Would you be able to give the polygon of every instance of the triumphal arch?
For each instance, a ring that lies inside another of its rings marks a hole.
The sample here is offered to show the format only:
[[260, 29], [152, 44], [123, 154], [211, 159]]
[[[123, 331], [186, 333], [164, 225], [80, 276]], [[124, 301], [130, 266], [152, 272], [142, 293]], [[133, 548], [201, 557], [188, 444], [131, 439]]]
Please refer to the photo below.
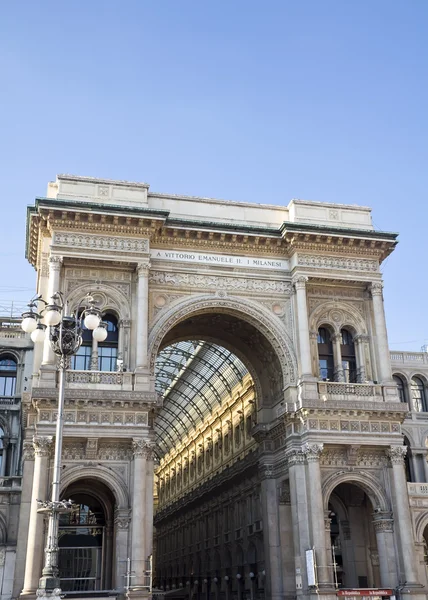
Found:
[[[409, 407], [400, 398], [391, 371], [384, 311], [380, 265], [396, 246], [396, 234], [374, 230], [369, 208], [294, 200], [286, 206], [240, 203], [154, 193], [145, 184], [61, 175], [48, 186], [48, 193], [27, 210], [27, 255], [37, 272], [37, 291], [47, 297], [61, 289], [71, 313], [89, 291], [101, 310], [110, 335], [100, 344], [86, 337], [67, 374], [62, 480], [62, 497], [71, 498], [79, 509], [61, 521], [60, 550], [61, 588], [75, 597], [113, 594], [147, 598], [147, 560], [153, 555], [153, 585], [167, 598], [253, 599], [334, 598], [338, 588], [383, 590], [384, 595], [425, 597], [423, 548], [415, 543], [407, 494], [401, 426]], [[57, 400], [57, 364], [48, 342], [34, 350], [32, 390], [25, 398], [23, 409], [25, 430], [22, 497], [15, 576], [15, 597], [35, 596], [42, 567], [45, 529], [34, 500], [48, 497]]]

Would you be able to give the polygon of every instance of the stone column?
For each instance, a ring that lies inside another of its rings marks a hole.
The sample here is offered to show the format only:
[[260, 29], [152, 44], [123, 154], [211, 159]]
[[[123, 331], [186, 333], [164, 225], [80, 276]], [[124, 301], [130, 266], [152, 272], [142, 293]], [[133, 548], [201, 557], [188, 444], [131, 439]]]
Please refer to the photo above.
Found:
[[375, 345], [377, 349], [378, 376], [381, 382], [392, 382], [392, 374], [390, 361], [390, 357], [385, 316], [383, 298], [382, 292], [383, 284], [382, 282], [373, 282], [370, 287], [372, 298], [375, 333]]
[[146, 369], [148, 366], [148, 280], [150, 265], [149, 261], [143, 263], [139, 263], [137, 267], [138, 280], [137, 293], [137, 329], [136, 352], [136, 365], [137, 369]]
[[26, 552], [28, 536], [28, 530], [31, 506], [32, 490], [35, 456], [34, 447], [32, 441], [24, 441], [22, 452], [23, 465], [22, 474], [22, 486], [21, 503], [19, 509], [19, 517], [18, 526], [14, 580], [12, 595], [13, 598], [17, 598], [21, 593], [24, 576], [26, 560]]
[[394, 521], [399, 534], [401, 559], [403, 564], [406, 587], [413, 584], [417, 585], [418, 574], [417, 574], [416, 561], [412, 522], [408, 498], [404, 460], [407, 450], [407, 446], [390, 446], [387, 452], [392, 468], [392, 484], [394, 500]]
[[[273, 465], [269, 464], [262, 464], [258, 466], [261, 480], [261, 498], [262, 504], [263, 532], [264, 552], [266, 567], [266, 597], [272, 600], [282, 600], [283, 596], [281, 549], [279, 518], [279, 502], [276, 483], [273, 473]], [[238, 590], [240, 584], [238, 580]]]
[[148, 446], [145, 440], [141, 439], [133, 439], [134, 466], [133, 479], [132, 513], [131, 532], [132, 539], [131, 542], [131, 567], [134, 574], [132, 582], [132, 595], [137, 598], [144, 592], [146, 559], [147, 559], [145, 542], [147, 510], [146, 501], [146, 477]]
[[334, 381], [341, 382], [345, 382], [343, 367], [342, 367], [341, 344], [342, 337], [341, 333], [337, 333], [332, 336], [331, 339], [333, 346], [334, 368]]
[[146, 533], [145, 537], [146, 541], [146, 552], [145, 550], [146, 557], [150, 557], [153, 552], [153, 509], [154, 495], [153, 497], [154, 489], [154, 448], [149, 446], [146, 450]]
[[393, 521], [391, 513], [387, 512], [375, 512], [373, 524], [375, 530], [379, 559], [379, 563], [381, 586], [394, 589], [398, 582], [395, 554], [395, 547], [393, 535]]
[[3, 449], [1, 462], [0, 473], [0, 477], [4, 477], [6, 474], [6, 470], [8, 454], [9, 441], [8, 438], [3, 438]]
[[422, 453], [422, 458], [423, 462], [424, 472], [425, 482], [428, 483], [428, 454], [426, 453]]
[[297, 448], [293, 448], [286, 452], [286, 459], [288, 460], [291, 508], [293, 532], [292, 540], [293, 538], [296, 593], [297, 597], [307, 596], [307, 577], [306, 570], [305, 551], [311, 548], [309, 530], [309, 513], [306, 490], [307, 486], [305, 466], [305, 456], [301, 449]]
[[298, 343], [300, 354], [300, 359], [301, 377], [312, 377], [312, 370], [309, 328], [306, 292], [306, 284], [309, 279], [305, 276], [301, 275], [294, 277], [293, 282], [296, 294], [296, 308], [298, 328]]
[[354, 337], [354, 342], [356, 351], [357, 367], [357, 379], [358, 383], [364, 383], [367, 378], [365, 364], [365, 350], [364, 346], [367, 340], [367, 336], [360, 334]]
[[91, 354], [90, 369], [94, 371], [98, 371], [98, 343], [93, 337], [92, 339], [92, 345]]
[[129, 556], [128, 547], [131, 547], [129, 543], [129, 527], [131, 519], [130, 519], [128, 510], [120, 510], [116, 509], [114, 519], [114, 543], [113, 566], [113, 571], [112, 584], [114, 589], [122, 590], [126, 584], [126, 577], [124, 576], [127, 570], [127, 559]]
[[330, 588], [334, 586], [330, 576], [330, 569], [331, 559], [327, 556], [326, 547], [325, 524], [321, 479], [320, 458], [323, 448], [323, 444], [305, 444], [303, 448], [303, 453], [306, 457], [307, 463], [308, 480], [310, 488], [308, 496], [312, 528], [312, 545], [315, 550], [317, 569], [318, 588]]
[[44, 550], [44, 532], [43, 517], [37, 513], [38, 506], [37, 500], [47, 500], [49, 473], [49, 460], [52, 443], [52, 437], [40, 437], [34, 436], [33, 443], [35, 454], [35, 459], [28, 531], [27, 552], [26, 557], [24, 581], [24, 587], [22, 591], [22, 595], [29, 594], [34, 594], [38, 586], [43, 564]]
[[[62, 257], [58, 256], [51, 256], [49, 259], [49, 274], [48, 285], [47, 302], [53, 302], [51, 298], [60, 288], [60, 278], [62, 263]], [[43, 356], [42, 365], [55, 365], [56, 359], [53, 351], [49, 342], [48, 336], [47, 335], [43, 347]]]

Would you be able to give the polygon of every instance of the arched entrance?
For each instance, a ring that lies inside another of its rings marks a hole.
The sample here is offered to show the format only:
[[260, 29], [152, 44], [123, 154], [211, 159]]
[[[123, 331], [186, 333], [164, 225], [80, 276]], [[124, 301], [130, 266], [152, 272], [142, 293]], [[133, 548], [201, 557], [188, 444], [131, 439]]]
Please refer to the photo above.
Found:
[[[259, 315], [247, 314], [236, 300], [211, 298], [197, 304], [193, 303], [177, 308], [155, 323], [150, 336], [151, 355], [157, 390], [164, 401], [154, 417], [154, 428], [157, 440], [159, 465], [157, 469], [158, 509], [155, 518], [156, 535], [155, 582], [165, 590], [191, 585], [192, 595], [211, 593], [234, 594], [241, 598], [248, 593], [265, 594], [261, 564], [270, 563], [270, 558], [265, 556], [265, 548], [273, 548], [267, 542], [270, 528], [262, 528], [263, 519], [261, 502], [263, 482], [258, 475], [257, 443], [253, 435], [254, 426], [272, 419], [273, 409], [295, 390], [295, 366], [281, 325], [261, 310]], [[245, 548], [250, 548], [251, 568], [247, 565]]]
[[61, 589], [66, 592], [85, 592], [112, 589], [113, 531], [113, 516], [115, 503], [113, 495], [106, 485], [96, 480], [87, 479], [76, 481], [69, 485], [64, 492], [63, 497], [70, 498], [73, 502], [72, 512], [61, 515], [59, 529], [59, 566]]
[[339, 587], [348, 588], [376, 588], [381, 586], [379, 566], [379, 557], [375, 529], [373, 523], [373, 516], [374, 508], [370, 499], [362, 487], [352, 482], [343, 482], [335, 487], [329, 499], [330, 537], [337, 580]]

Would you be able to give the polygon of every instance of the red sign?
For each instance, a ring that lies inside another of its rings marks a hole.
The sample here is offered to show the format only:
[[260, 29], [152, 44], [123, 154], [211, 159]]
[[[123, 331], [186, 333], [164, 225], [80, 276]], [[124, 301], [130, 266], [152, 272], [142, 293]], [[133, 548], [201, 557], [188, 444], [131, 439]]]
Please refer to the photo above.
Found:
[[360, 597], [364, 596], [368, 597], [373, 596], [389, 596], [393, 595], [393, 589], [364, 589], [360, 588], [358, 589], [346, 589], [337, 591], [337, 596], [356, 596]]

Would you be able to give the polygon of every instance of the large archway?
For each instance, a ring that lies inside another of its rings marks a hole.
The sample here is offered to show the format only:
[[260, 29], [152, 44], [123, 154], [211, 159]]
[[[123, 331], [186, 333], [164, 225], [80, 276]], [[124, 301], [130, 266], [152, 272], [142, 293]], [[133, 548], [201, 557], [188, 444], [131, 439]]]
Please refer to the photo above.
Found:
[[65, 513], [60, 516], [59, 535], [59, 570], [61, 589], [66, 592], [96, 592], [100, 590], [112, 588], [113, 558], [113, 518], [115, 507], [114, 495], [106, 485], [97, 480], [89, 478], [84, 480], [80, 479], [70, 484], [65, 490], [63, 496], [69, 498], [73, 501], [73, 507], [70, 513]]
[[[157, 471], [158, 507], [155, 519], [156, 534], [155, 581], [162, 588], [172, 590], [191, 583], [195, 592], [205, 593], [206, 589], [239, 592], [245, 590], [262, 591], [264, 586], [264, 562], [261, 497], [257, 455], [258, 444], [253, 436], [254, 425], [272, 418], [272, 410], [294, 387], [296, 370], [288, 339], [280, 321], [265, 315], [263, 309], [257, 314], [247, 313], [237, 300], [210, 298], [200, 302], [186, 301], [157, 320], [152, 329], [150, 339], [151, 358], [157, 390], [164, 400], [154, 419], [159, 461]], [[232, 541], [234, 546], [233, 559], [227, 561]], [[207, 547], [205, 539], [214, 539], [215, 547]], [[246, 556], [251, 556], [251, 562], [247, 564]]]
[[381, 586], [381, 580], [379, 564], [379, 556], [375, 531], [373, 523], [373, 504], [366, 492], [360, 485], [353, 482], [342, 482], [335, 487], [330, 496], [328, 504], [328, 513], [330, 520], [330, 538], [332, 550], [334, 574], [339, 587], [346, 588], [377, 588]]

